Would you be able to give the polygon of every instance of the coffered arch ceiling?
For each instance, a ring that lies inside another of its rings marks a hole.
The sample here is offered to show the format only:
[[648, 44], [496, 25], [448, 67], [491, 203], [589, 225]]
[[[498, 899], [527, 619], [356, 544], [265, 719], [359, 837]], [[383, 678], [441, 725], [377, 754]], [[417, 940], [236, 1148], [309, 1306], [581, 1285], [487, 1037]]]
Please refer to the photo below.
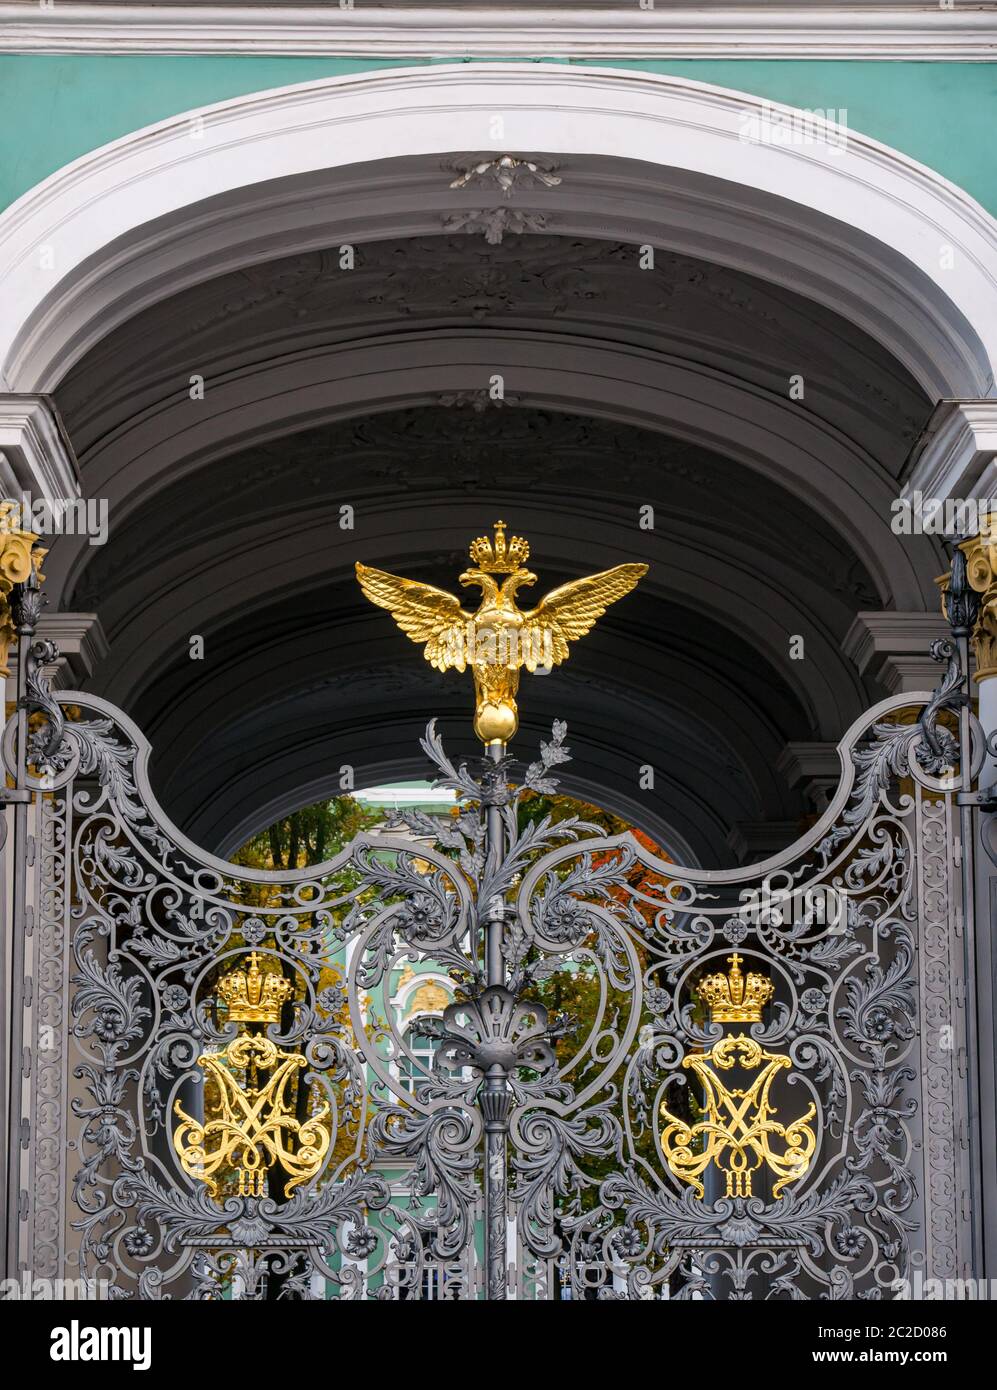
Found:
[[[62, 538], [45, 567], [64, 607], [100, 612], [112, 646], [92, 685], [134, 715], [153, 739], [153, 781], [171, 815], [206, 846], [227, 851], [273, 816], [335, 790], [344, 762], [366, 781], [419, 774], [418, 732], [435, 713], [467, 740], [470, 682], [432, 672], [384, 614], [363, 603], [351, 573], [357, 558], [453, 589], [467, 541], [500, 515], [532, 541], [541, 590], [592, 569], [645, 558], [651, 573], [555, 674], [526, 683], [521, 740], [529, 747], [555, 717], [568, 717], [577, 759], [564, 778], [569, 789], [631, 816], [687, 856], [727, 864], [731, 829], [742, 822], [794, 823], [808, 809], [775, 767], [787, 741], [835, 741], [877, 691], [844, 658], [840, 644], [858, 610], [933, 604], [940, 559], [930, 538], [898, 539], [888, 528], [897, 475], [931, 407], [909, 372], [869, 338], [817, 303], [733, 269], [669, 251], [642, 270], [637, 246], [616, 240], [509, 233], [495, 246], [479, 235], [438, 235], [359, 244], [354, 270], [341, 270], [338, 246], [309, 251], [216, 277], [147, 309], [103, 339], [72, 370], [55, 393], [80, 459], [87, 493], [110, 499], [111, 540], [102, 550]], [[188, 660], [190, 634], [206, 637], [205, 662]], [[487, 384], [497, 371], [505, 380], [505, 401], [490, 400]], [[789, 660], [790, 636], [804, 636], [806, 659]], [[354, 507], [355, 530], [338, 529], [342, 504]], [[655, 767], [654, 792], [639, 789], [641, 766]], [[655, 530], [639, 529], [639, 508], [655, 508]], [[204, 377], [204, 400], [190, 400], [190, 376]], [[790, 398], [792, 376], [804, 380], [803, 400]]]
[[[480, 236], [417, 238], [359, 246], [355, 270], [340, 270], [338, 248], [290, 257], [220, 277], [161, 302], [104, 339], [60, 385], [57, 398], [86, 471], [88, 490], [108, 499], [117, 524], [158, 488], [251, 442], [281, 438], [316, 423], [405, 405], [458, 401], [483, 390], [498, 371], [513, 402], [622, 419], [717, 449], [769, 477], [823, 511], [875, 576], [882, 601], [908, 607], [934, 595], [934, 561], [878, 530], [896, 492], [896, 477], [927, 415], [928, 404], [908, 373], [877, 345], [835, 315], [796, 294], [701, 260], [659, 251], [652, 270], [641, 270], [638, 246], [590, 239], [519, 235], [492, 247]], [[86, 556], [69, 542], [50, 564], [53, 585], [67, 589]], [[205, 380], [205, 400], [191, 402], [188, 384], [195, 373]], [[790, 393], [796, 377], [803, 383], [803, 402]]]

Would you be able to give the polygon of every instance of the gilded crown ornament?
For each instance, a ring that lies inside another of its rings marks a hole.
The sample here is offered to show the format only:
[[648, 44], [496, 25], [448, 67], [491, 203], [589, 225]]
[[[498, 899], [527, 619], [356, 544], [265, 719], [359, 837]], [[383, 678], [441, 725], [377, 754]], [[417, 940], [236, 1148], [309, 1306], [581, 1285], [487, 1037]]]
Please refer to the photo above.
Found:
[[260, 972], [257, 952], [253, 951], [249, 958], [249, 971], [239, 968], [222, 977], [217, 986], [218, 995], [227, 1004], [229, 1021], [271, 1024], [279, 1022], [281, 1008], [293, 994], [293, 984], [280, 974]]
[[513, 573], [523, 565], [529, 557], [530, 550], [528, 542], [521, 537], [511, 536], [507, 544], [505, 536], [506, 522], [499, 520], [494, 525], [495, 538], [493, 542], [489, 537], [479, 537], [470, 544], [469, 553], [471, 559], [483, 573]]
[[[477, 735], [485, 745], [505, 745], [518, 728], [517, 692], [522, 667], [531, 672], [561, 664], [569, 654], [569, 643], [585, 635], [609, 605], [631, 591], [647, 571], [647, 564], [623, 564], [555, 588], [533, 609], [521, 610], [516, 601], [517, 588], [536, 583], [537, 576], [524, 567], [530, 552], [528, 543], [519, 535], [506, 539], [506, 523], [497, 521], [494, 540], [479, 536], [468, 548], [473, 567], [459, 575], [459, 584], [481, 588], [481, 603], [474, 613], [462, 609], [459, 598], [438, 588], [357, 563], [356, 576], [366, 598], [389, 611], [402, 631], [413, 641], [424, 645], [424, 657], [436, 670], [473, 670], [476, 700], [474, 727]], [[493, 575], [504, 576], [500, 584]]]
[[727, 974], [717, 973], [705, 977], [698, 986], [698, 996], [709, 1007], [711, 1023], [752, 1023], [761, 1022], [763, 1008], [772, 997], [775, 989], [770, 979], [757, 972], [749, 972], [745, 977], [741, 970], [742, 958], [736, 953], [726, 959], [731, 967]]

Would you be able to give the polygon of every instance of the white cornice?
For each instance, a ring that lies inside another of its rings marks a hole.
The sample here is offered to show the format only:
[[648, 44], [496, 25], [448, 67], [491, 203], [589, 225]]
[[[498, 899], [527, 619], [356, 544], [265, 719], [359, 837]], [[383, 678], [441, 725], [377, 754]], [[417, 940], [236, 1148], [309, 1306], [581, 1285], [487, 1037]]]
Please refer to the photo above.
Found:
[[0, 487], [4, 496], [19, 500], [23, 492], [35, 498], [55, 501], [74, 498], [80, 495], [79, 467], [60, 418], [51, 398], [35, 395], [0, 395]]
[[[66, 612], [43, 612], [38, 620], [37, 637], [54, 641], [60, 650], [56, 661], [45, 668], [45, 673], [57, 689], [79, 689], [109, 653], [109, 645], [99, 617], [96, 613]], [[10, 656], [10, 688], [16, 688], [17, 668], [17, 649]]]
[[880, 60], [997, 61], [997, 5], [959, 2], [951, 9], [894, 0], [853, 0], [831, 5], [768, 3], [749, 10], [742, 5], [659, 6], [649, 10], [626, 6], [520, 8], [516, 6], [341, 8], [337, 5], [307, 6], [112, 4], [56, 4], [43, 10], [36, 0], [0, 4], [0, 53], [217, 54], [295, 55], [400, 58], [480, 56], [489, 58], [558, 57], [637, 59], [771, 58]]
[[935, 638], [947, 636], [947, 626], [941, 613], [899, 611], [859, 612], [842, 642], [842, 651], [855, 665], [861, 674], [878, 681], [891, 692], [934, 689], [940, 669], [930, 656], [930, 644]]
[[909, 496], [916, 490], [928, 497], [951, 498], [985, 497], [993, 495], [997, 454], [997, 399], [962, 401], [943, 401], [938, 404], [921, 437], [915, 445], [904, 471], [906, 477], [902, 496]]

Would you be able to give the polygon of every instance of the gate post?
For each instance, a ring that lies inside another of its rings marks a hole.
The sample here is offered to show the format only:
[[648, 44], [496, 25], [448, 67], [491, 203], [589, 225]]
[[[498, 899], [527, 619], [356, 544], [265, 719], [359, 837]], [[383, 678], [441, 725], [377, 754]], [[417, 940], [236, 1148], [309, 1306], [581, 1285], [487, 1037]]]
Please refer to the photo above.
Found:
[[[953, 552], [952, 585], [961, 567], [972, 604], [961, 620], [967, 629], [965, 668], [968, 674], [968, 648], [971, 642], [975, 659], [975, 679], [979, 695], [979, 719], [987, 746], [979, 776], [979, 792], [971, 793], [967, 779], [967, 750], [963, 748], [962, 840], [967, 945], [973, 943], [973, 973], [967, 975], [967, 1042], [970, 1089], [969, 1139], [973, 1157], [972, 1225], [975, 1273], [982, 1278], [997, 1278], [997, 1203], [992, 1196], [997, 1168], [997, 985], [993, 932], [997, 909], [997, 751], [991, 746], [997, 732], [997, 513], [982, 518], [980, 534], [960, 542]], [[949, 612], [955, 635], [957, 614]]]
[[[507, 1148], [510, 1099], [507, 1081], [507, 1069], [502, 1062], [493, 1062], [487, 1069], [480, 1095], [480, 1104], [485, 1133], [484, 1172], [485, 1215], [484, 1227], [486, 1296], [489, 1301], [506, 1299], [508, 1290]], [[504, 899], [494, 896], [487, 905], [485, 928], [486, 985], [500, 987], [505, 985], [504, 936]], [[493, 792], [486, 806], [488, 872], [493, 874], [504, 858], [505, 838], [501, 807], [501, 790], [486, 773], [485, 788]], [[486, 745], [487, 755], [495, 765], [501, 765], [506, 749], [505, 743], [495, 740]]]
[[[951, 572], [942, 578], [943, 604], [958, 650], [964, 682], [964, 702], [959, 715], [961, 784], [959, 800], [966, 983], [967, 1114], [965, 1139], [970, 1153], [969, 1225], [971, 1230], [973, 1275], [978, 1278], [994, 1277], [997, 1242], [997, 1208], [992, 1195], [997, 1165], [995, 1066], [995, 997], [993, 925], [997, 912], [997, 880], [985, 860], [997, 864], [997, 754], [990, 744], [997, 732], [997, 515], [989, 515], [981, 520], [981, 532], [954, 545]], [[975, 660], [975, 680], [979, 693], [978, 716], [986, 744], [975, 792], [973, 786], [972, 709], [970, 647]]]
[[21, 1163], [23, 1154], [24, 1082], [27, 1072], [24, 1044], [25, 942], [27, 931], [27, 878], [31, 852], [28, 811], [34, 796], [28, 787], [26, 745], [28, 730], [25, 655], [33, 637], [41, 605], [38, 568], [45, 552], [36, 549], [37, 534], [21, 529], [18, 504], [8, 501], [0, 504], [0, 680], [8, 674], [7, 653], [15, 640], [19, 646], [15, 728], [16, 766], [13, 789], [0, 777], [0, 805], [13, 807], [11, 845], [6, 846], [6, 813], [0, 844], [12, 867], [8, 878], [4, 861], [4, 908], [0, 923], [0, 996], [3, 1000], [0, 1034], [0, 1075], [3, 1079], [5, 1120], [2, 1131], [7, 1156], [2, 1166], [2, 1202], [4, 1215], [3, 1278], [19, 1278], [19, 1250], [22, 1221]]
[[983, 811], [974, 829], [976, 854], [975, 893], [976, 918], [979, 928], [976, 942], [978, 1042], [979, 1118], [983, 1202], [973, 1224], [979, 1226], [983, 1247], [980, 1273], [985, 1279], [997, 1280], [997, 1203], [993, 1191], [997, 1170], [997, 967], [993, 939], [993, 924], [997, 919], [997, 812]]
[[[969, 1150], [970, 1200], [969, 1221], [973, 1276], [982, 1277], [984, 1261], [982, 1223], [976, 1213], [983, 1211], [980, 1110], [980, 1033], [977, 1001], [977, 956], [975, 861], [976, 818], [974, 812], [972, 710], [970, 647], [980, 616], [980, 601], [969, 581], [966, 554], [962, 547], [954, 547], [952, 565], [943, 607], [948, 618], [961, 672], [962, 703], [958, 713], [960, 770], [959, 819], [964, 966], [966, 985], [965, 1030], [966, 1062], [966, 1089], [965, 1142]], [[980, 916], [985, 925], [988, 919], [985, 913]]]

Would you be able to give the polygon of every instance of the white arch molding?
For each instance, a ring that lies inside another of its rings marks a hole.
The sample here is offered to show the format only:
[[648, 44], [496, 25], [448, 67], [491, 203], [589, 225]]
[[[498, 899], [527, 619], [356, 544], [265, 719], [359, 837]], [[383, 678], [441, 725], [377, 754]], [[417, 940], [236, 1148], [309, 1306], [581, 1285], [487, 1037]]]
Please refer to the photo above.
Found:
[[[780, 283], [832, 308], [884, 343], [934, 398], [992, 395], [997, 355], [997, 223], [980, 205], [937, 173], [863, 135], [836, 130], [834, 142], [788, 147], [742, 140], [748, 118], [781, 109], [759, 98], [679, 78], [599, 69], [506, 63], [429, 67], [368, 73], [267, 91], [201, 109], [204, 135], [193, 139], [190, 112], [146, 128], [84, 156], [31, 190], [0, 217], [0, 265], [7, 307], [0, 337], [0, 386], [15, 392], [49, 392], [76, 361], [112, 328], [150, 303], [225, 269], [334, 242], [338, 237], [439, 230], [420, 187], [389, 179], [373, 211], [342, 195], [347, 168], [407, 157], [438, 157], [465, 150], [548, 152], [578, 165], [578, 178], [528, 200], [557, 214], [558, 231], [614, 234], [714, 259]], [[460, 201], [438, 176], [438, 208]], [[582, 169], [585, 160], [603, 161], [593, 178]], [[465, 189], [464, 206], [474, 206], [482, 195]], [[315, 194], [324, 185], [336, 198], [325, 202]], [[502, 116], [502, 134], [492, 134], [494, 116]]]

